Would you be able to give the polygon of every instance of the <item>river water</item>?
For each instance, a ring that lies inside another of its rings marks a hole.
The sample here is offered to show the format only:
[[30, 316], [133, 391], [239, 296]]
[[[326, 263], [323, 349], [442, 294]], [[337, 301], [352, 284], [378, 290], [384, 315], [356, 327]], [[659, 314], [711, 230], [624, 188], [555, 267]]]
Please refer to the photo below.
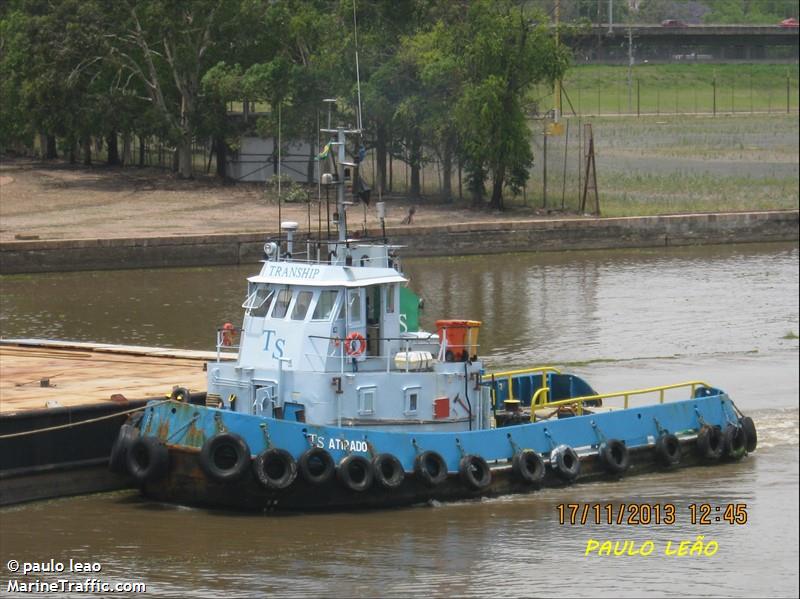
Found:
[[[9, 572], [7, 562], [87, 561], [100, 563], [102, 570], [90, 576], [106, 582], [145, 582], [148, 592], [181, 596], [319, 595], [332, 596], [798, 596], [798, 249], [796, 243], [647, 250], [406, 260], [404, 266], [413, 287], [426, 300], [421, 323], [431, 329], [436, 318], [482, 319], [480, 350], [489, 368], [497, 369], [545, 363], [564, 366], [584, 377], [600, 392], [700, 379], [727, 390], [741, 410], [755, 418], [760, 448], [741, 462], [540, 491], [529, 495], [371, 512], [277, 516], [230, 513], [156, 504], [128, 491], [41, 502], [0, 510], [0, 588], [6, 593], [9, 580], [85, 580], [85, 574], [69, 573], [23, 576]], [[238, 267], [75, 273], [3, 277], [0, 322], [3, 337], [37, 337], [210, 349], [214, 327], [227, 320], [238, 321], [245, 279], [256, 267]], [[558, 504], [636, 503], [677, 506], [674, 525], [559, 524]], [[653, 542], [651, 555], [584, 555], [589, 540]], [[668, 555], [682, 540], [696, 541], [698, 535], [719, 545], [714, 556]], [[722, 517], [728, 504], [746, 504], [747, 524], [728, 524]], [[691, 503], [711, 505], [709, 525], [691, 523]]]

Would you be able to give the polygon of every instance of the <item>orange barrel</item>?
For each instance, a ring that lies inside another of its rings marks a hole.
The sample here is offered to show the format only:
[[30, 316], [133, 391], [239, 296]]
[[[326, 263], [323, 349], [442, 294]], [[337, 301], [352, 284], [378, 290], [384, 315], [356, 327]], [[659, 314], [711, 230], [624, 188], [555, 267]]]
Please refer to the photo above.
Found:
[[463, 320], [437, 320], [436, 323], [438, 336], [443, 342], [446, 338], [446, 355], [450, 356], [447, 360], [463, 361], [467, 360], [469, 356], [477, 354], [477, 348], [478, 330], [481, 324], [481, 321]]

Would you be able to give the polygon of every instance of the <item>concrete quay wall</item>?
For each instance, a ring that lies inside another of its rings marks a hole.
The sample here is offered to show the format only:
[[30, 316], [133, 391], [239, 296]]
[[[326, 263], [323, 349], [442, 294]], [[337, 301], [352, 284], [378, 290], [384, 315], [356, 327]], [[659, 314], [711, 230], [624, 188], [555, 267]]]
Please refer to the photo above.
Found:
[[[799, 210], [788, 210], [609, 218], [569, 218], [505, 221], [490, 221], [437, 226], [401, 227], [386, 229], [391, 243], [407, 246], [401, 253], [405, 256], [440, 256], [530, 251], [581, 250], [782, 241], [798, 241]], [[15, 241], [0, 244], [0, 274], [10, 274], [86, 270], [225, 265], [256, 262], [262, 258], [264, 240], [278, 235], [265, 233], [217, 234], [136, 238]], [[379, 230], [369, 230], [369, 235], [380, 236]], [[300, 234], [298, 246], [304, 249], [305, 245]]]

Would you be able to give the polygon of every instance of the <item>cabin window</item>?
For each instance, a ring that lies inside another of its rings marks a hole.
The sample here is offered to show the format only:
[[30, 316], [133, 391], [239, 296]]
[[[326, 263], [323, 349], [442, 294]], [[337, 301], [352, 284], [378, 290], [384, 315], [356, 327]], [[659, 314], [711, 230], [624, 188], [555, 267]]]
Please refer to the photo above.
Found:
[[393, 284], [389, 284], [391, 285], [386, 286], [386, 313], [394, 313], [395, 309], [395, 292], [396, 286]]
[[420, 387], [409, 387], [404, 389], [405, 401], [405, 414], [416, 414], [418, 410], [418, 405], [420, 393]]
[[313, 291], [300, 291], [297, 295], [293, 309], [291, 318], [294, 320], [304, 320], [308, 311], [313, 295]]
[[361, 310], [360, 289], [348, 289], [348, 316], [350, 323], [360, 323], [362, 319], [361, 314]]
[[358, 389], [359, 399], [359, 414], [373, 414], [376, 394], [376, 387], [371, 386], [369, 387], [361, 387]]
[[283, 288], [278, 291], [271, 317], [273, 318], [280, 319], [285, 317], [292, 297], [292, 290], [289, 288]]
[[275, 294], [275, 289], [262, 285], [258, 285], [253, 292], [249, 294], [242, 307], [246, 309], [248, 314], [255, 317], [264, 317], [268, 312]]
[[338, 295], [338, 290], [323, 290], [320, 293], [312, 318], [314, 320], [328, 320], [333, 312]]

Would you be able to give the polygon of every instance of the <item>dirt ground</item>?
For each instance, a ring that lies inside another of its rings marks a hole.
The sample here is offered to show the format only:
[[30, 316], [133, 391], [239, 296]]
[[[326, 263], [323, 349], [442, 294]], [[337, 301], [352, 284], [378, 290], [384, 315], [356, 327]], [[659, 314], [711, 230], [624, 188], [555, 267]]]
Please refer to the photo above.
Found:
[[[144, 237], [197, 234], [263, 232], [277, 230], [279, 208], [273, 194], [266, 195], [263, 184], [248, 184], [225, 185], [213, 179], [181, 180], [162, 169], [126, 167], [77, 166], [58, 161], [46, 162], [4, 158], [0, 164], [0, 242], [30, 239], [71, 239]], [[466, 223], [484, 220], [512, 220], [547, 217], [543, 213], [530, 209], [517, 208], [501, 213], [475, 210], [427, 199], [412, 201], [406, 198], [392, 196], [384, 198], [387, 210], [387, 229], [408, 226], [400, 223], [414, 206], [413, 225]], [[286, 204], [281, 205], [281, 220], [296, 220], [302, 232], [308, 228], [308, 204]], [[360, 228], [364, 220], [364, 205], [354, 205], [347, 211], [350, 231]], [[379, 227], [375, 205], [377, 198], [374, 192], [371, 204], [366, 211], [368, 227]], [[311, 228], [316, 232], [320, 207], [313, 188], [311, 206]], [[326, 231], [324, 190], [321, 207], [322, 228]], [[331, 190], [331, 214], [335, 207], [335, 195]]]

